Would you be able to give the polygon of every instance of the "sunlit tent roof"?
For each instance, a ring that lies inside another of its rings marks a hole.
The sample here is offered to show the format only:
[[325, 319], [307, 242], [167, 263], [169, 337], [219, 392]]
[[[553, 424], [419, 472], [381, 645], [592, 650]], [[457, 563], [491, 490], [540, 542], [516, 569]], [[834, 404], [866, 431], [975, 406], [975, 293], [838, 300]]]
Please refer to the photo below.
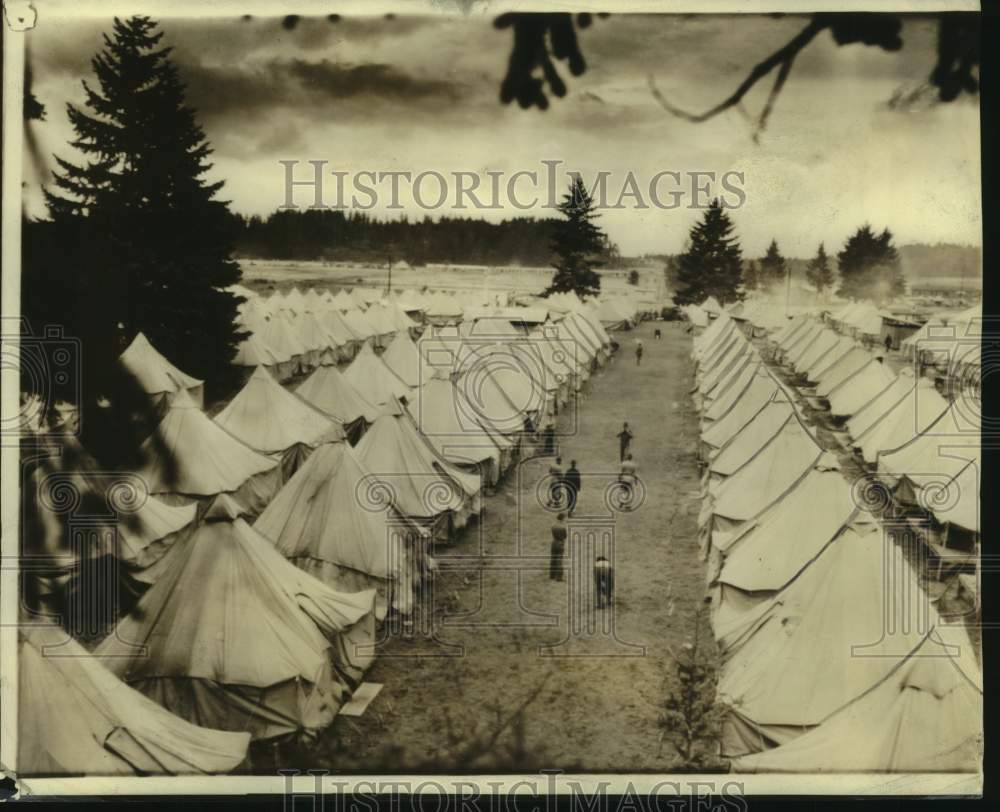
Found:
[[296, 393], [315, 406], [345, 425], [351, 424], [362, 418], [369, 423], [374, 422], [379, 412], [378, 407], [368, 402], [344, 377], [334, 365], [320, 366], [297, 388]]
[[265, 344], [278, 359], [283, 362], [304, 354], [308, 351], [294, 327], [289, 317], [281, 313], [275, 313], [269, 319], [261, 336]]
[[439, 318], [460, 318], [463, 314], [463, 308], [460, 302], [452, 295], [439, 291], [431, 296], [425, 311], [428, 316]]
[[877, 457], [878, 471], [897, 480], [897, 488], [904, 485], [912, 500], [934, 513], [941, 522], [951, 522], [973, 531], [979, 530], [979, 472], [981, 468], [981, 438], [978, 418], [967, 413], [960, 402], [956, 401], [927, 426], [924, 431], [899, 448], [880, 452]]
[[329, 725], [347, 694], [344, 681], [332, 666], [361, 667], [354, 649], [344, 637], [351, 632], [371, 638], [374, 631], [372, 615], [373, 591], [337, 593], [286, 560], [270, 541], [240, 518], [241, 510], [227, 495], [217, 498], [196, 533], [175, 545], [156, 566], [161, 570], [155, 582], [96, 651], [120, 677], [182, 718], [195, 718], [216, 728], [248, 730], [256, 740], [300, 732], [313, 733]]
[[703, 396], [713, 399], [717, 390], [724, 382], [729, 382], [733, 376], [738, 376], [740, 371], [748, 365], [756, 362], [757, 358], [756, 352], [752, 345], [745, 342], [741, 344], [737, 344], [704, 375], [699, 383], [699, 388]]
[[237, 490], [251, 477], [274, 468], [277, 460], [254, 451], [208, 418], [184, 393], [176, 397], [154, 433], [141, 447], [147, 461], [139, 473], [152, 493], [178, 493], [193, 496], [208, 496]]
[[831, 415], [842, 417], [853, 415], [867, 403], [889, 387], [896, 377], [887, 366], [873, 357], [868, 363], [828, 392], [826, 396], [829, 402]]
[[432, 519], [448, 511], [458, 511], [464, 508], [467, 499], [480, 491], [480, 478], [467, 473], [447, 462], [419, 435], [410, 417], [398, 406], [395, 414], [388, 411], [377, 419], [356, 447], [358, 458], [366, 468], [374, 473], [378, 481], [391, 496], [390, 500], [403, 515], [418, 519]]
[[824, 328], [817, 335], [810, 345], [800, 353], [787, 359], [798, 373], [804, 373], [825, 356], [839, 343], [841, 337], [832, 330]]
[[132, 516], [117, 522], [118, 555], [123, 561], [141, 568], [147, 567], [161, 557], [180, 531], [189, 526], [195, 519], [197, 505], [169, 505], [151, 495], [147, 495], [143, 500], [141, 508]]
[[203, 394], [203, 382], [181, 371], [156, 350], [141, 331], [136, 336], [121, 355], [119, 361], [147, 394], [154, 396], [172, 395], [182, 390], [186, 391], [197, 404], [201, 405]]
[[727, 333], [734, 327], [733, 321], [728, 314], [723, 313], [710, 325], [706, 328], [702, 334], [694, 337], [693, 342], [692, 354], [696, 357], [701, 357], [710, 346], [723, 335]]
[[712, 456], [708, 469], [718, 481], [733, 474], [749, 461], [763, 446], [774, 438], [789, 422], [797, 419], [794, 408], [787, 400], [777, 400], [768, 403], [734, 436]]
[[379, 333], [367, 318], [365, 313], [356, 308], [343, 312], [343, 319], [353, 333], [361, 339], [371, 338]]
[[460, 392], [475, 419], [493, 431], [508, 434], [518, 433], [524, 429], [523, 414], [511, 400], [493, 374], [489, 363], [471, 368], [456, 380], [455, 385]]
[[[732, 757], [790, 741], [878, 685], [898, 667], [901, 659], [916, 650], [938, 621], [935, 610], [921, 594], [921, 586], [913, 570], [900, 560], [893, 571], [894, 588], [886, 590], [885, 573], [888, 540], [878, 524], [846, 529], [792, 584], [769, 601], [762, 621], [723, 668], [718, 688], [719, 699], [732, 706], [723, 727], [723, 752]], [[936, 652], [944, 654], [947, 650], [937, 645]], [[892, 633], [887, 633], [887, 621], [891, 621]]]
[[453, 463], [466, 465], [491, 460], [498, 466], [500, 461], [500, 451], [492, 435], [479, 424], [472, 409], [467, 406], [463, 395], [448, 378], [430, 378], [413, 393], [408, 409], [419, 431], [444, 458]]
[[780, 498], [820, 460], [823, 452], [806, 428], [797, 418], [784, 425], [781, 431], [762, 446], [753, 457], [738, 470], [719, 484], [714, 493], [704, 500], [701, 523], [707, 525], [714, 546], [725, 549], [724, 537], [731, 533], [739, 523], [758, 515]]
[[423, 368], [419, 350], [407, 331], [403, 330], [396, 334], [392, 341], [381, 356], [381, 360], [408, 386], [415, 387], [420, 385], [423, 377], [431, 373]]
[[22, 776], [184, 775], [202, 773], [223, 773], [233, 770], [244, 760], [250, 738], [246, 733], [205, 729], [186, 722], [120, 681], [106, 666], [58, 627], [27, 624], [18, 627], [18, 705], [17, 772]]
[[861, 450], [863, 458], [869, 464], [875, 463], [879, 451], [896, 449], [907, 443], [939, 417], [948, 406], [947, 402], [936, 390], [932, 382], [925, 378], [915, 379], [910, 369], [903, 369], [891, 386], [852, 417], [846, 424], [855, 446]]
[[854, 347], [822, 373], [817, 383], [816, 394], [821, 397], [825, 397], [838, 386], [855, 373], [874, 360], [874, 355], [860, 347]]
[[709, 320], [708, 314], [706, 312], [696, 305], [689, 305], [685, 311], [688, 318], [695, 327], [704, 327], [708, 324]]
[[258, 367], [240, 391], [214, 419], [216, 423], [245, 444], [264, 453], [282, 452], [298, 444], [316, 447], [320, 442], [344, 438], [341, 426], [304, 399], [286, 389], [274, 379], [266, 369]]
[[717, 299], [713, 296], [709, 296], [705, 301], [700, 304], [701, 308], [707, 312], [708, 314], [717, 316], [722, 312], [722, 308]]
[[727, 657], [759, 619], [761, 603], [788, 585], [852, 522], [861, 524], [874, 522], [872, 515], [860, 511], [840, 470], [832, 467], [814, 469], [785, 497], [764, 513], [739, 528], [714, 574], [719, 590], [713, 617], [713, 625], [722, 655]]
[[408, 564], [404, 535], [406, 529], [391, 504], [382, 505], [369, 499], [374, 480], [347, 444], [327, 444], [316, 450], [279, 492], [254, 524], [254, 528], [273, 541], [281, 554], [331, 587], [343, 589], [373, 586], [379, 594], [378, 616], [382, 617], [389, 601], [397, 597], [395, 607], [401, 611], [409, 610], [410, 595], [393, 595], [393, 587], [386, 582], [400, 578]]
[[359, 341], [365, 338], [353, 330], [347, 322], [342, 313], [338, 310], [334, 309], [324, 313], [322, 317], [322, 323], [324, 327], [333, 339], [341, 346], [349, 344], [353, 341]]
[[840, 360], [858, 344], [852, 339], [845, 336], [839, 336], [834, 344], [814, 361], [803, 371], [807, 380], [814, 383], [820, 379], [827, 369]]
[[[777, 387], [777, 383], [763, 362], [745, 366], [731, 385], [707, 406], [703, 415], [706, 433], [714, 429], [714, 424], [731, 415], [736, 410], [746, 417], [737, 427], [741, 427], [763, 403]], [[733, 415], [732, 419], [739, 421], [740, 417]], [[730, 436], [734, 431], [723, 436]]]
[[366, 344], [361, 349], [356, 357], [344, 372], [344, 378], [368, 401], [378, 407], [387, 404], [394, 398], [405, 398], [411, 389], [403, 380], [392, 371], [380, 357], [375, 354], [370, 345]]
[[962, 625], [939, 625], [927, 639], [878, 685], [833, 715], [816, 728], [778, 748], [741, 757], [731, 763], [735, 773], [781, 772], [786, 773], [979, 773], [982, 769], [983, 728], [982, 683], [974, 663], [969, 662], [972, 646]]
[[291, 324], [303, 347], [309, 350], [321, 350], [338, 346], [337, 342], [333, 341], [331, 334], [322, 325], [318, 315], [312, 312], [304, 311], [291, 320]]
[[240, 366], [256, 367], [260, 366], [273, 367], [280, 363], [280, 359], [269, 349], [261, 337], [256, 333], [252, 333], [238, 345], [236, 354], [233, 363]]

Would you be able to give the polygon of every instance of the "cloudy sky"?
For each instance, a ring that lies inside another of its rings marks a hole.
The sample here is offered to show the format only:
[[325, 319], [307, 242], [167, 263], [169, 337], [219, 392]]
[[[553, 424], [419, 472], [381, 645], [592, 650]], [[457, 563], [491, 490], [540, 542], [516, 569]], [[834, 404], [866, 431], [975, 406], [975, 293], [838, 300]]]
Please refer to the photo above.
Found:
[[[290, 32], [275, 18], [163, 21], [166, 37], [214, 152], [212, 178], [226, 181], [223, 195], [237, 212], [267, 215], [284, 202], [284, 160], [313, 161], [344, 171], [472, 172], [542, 170], [542, 160], [558, 160], [590, 182], [604, 170], [612, 203], [630, 171], [644, 192], [656, 172], [743, 171], [746, 202], [732, 213], [747, 256], [760, 255], [774, 236], [788, 256], [810, 256], [820, 241], [835, 249], [862, 222], [892, 229], [899, 243], [944, 241], [980, 244], [979, 107], [969, 99], [941, 106], [923, 98], [901, 110], [888, 107], [893, 94], [918, 88], [935, 64], [935, 23], [913, 18], [904, 24], [902, 52], [889, 53], [859, 45], [838, 48], [828, 33], [821, 34], [798, 58], [766, 129], [755, 143], [749, 117], [759, 113], [771, 82], [765, 80], [744, 100], [744, 112], [734, 110], [697, 125], [669, 116], [650, 94], [649, 76], [671, 103], [698, 112], [728, 96], [756, 63], [795, 34], [806, 22], [798, 17], [612, 15], [580, 33], [587, 73], [575, 78], [559, 65], [570, 91], [544, 112], [503, 105], [497, 99], [510, 48], [511, 32], [494, 29], [491, 17], [427, 17], [304, 19]], [[65, 103], [82, 103], [81, 79], [92, 79], [89, 63], [111, 21], [68, 22], [47, 18], [28, 37], [35, 93], [48, 110], [46, 121], [31, 125], [42, 156], [73, 157]], [[699, 213], [688, 208], [636, 210], [628, 199], [626, 209], [605, 211], [600, 221], [625, 254], [677, 252]], [[46, 178], [27, 163], [25, 201], [32, 214], [42, 213], [38, 184]], [[423, 216], [404, 189], [400, 201], [411, 216]], [[535, 213], [508, 210], [483, 212], [490, 219]], [[668, 176], [660, 196], [666, 199], [673, 182]], [[433, 182], [424, 197], [438, 196]]]

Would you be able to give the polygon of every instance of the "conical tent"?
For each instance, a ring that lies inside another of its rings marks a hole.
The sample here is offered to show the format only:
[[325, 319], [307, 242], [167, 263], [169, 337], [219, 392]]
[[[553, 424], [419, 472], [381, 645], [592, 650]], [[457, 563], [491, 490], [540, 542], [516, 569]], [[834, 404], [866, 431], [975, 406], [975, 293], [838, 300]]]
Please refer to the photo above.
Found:
[[460, 466], [483, 466], [488, 484], [494, 484], [499, 476], [502, 454], [491, 434], [478, 423], [471, 409], [467, 407], [461, 394], [450, 380], [445, 378], [431, 378], [415, 391], [407, 408], [418, 430], [447, 461]]
[[719, 700], [731, 707], [723, 726], [722, 747], [725, 757], [738, 756], [790, 741], [878, 685], [898, 667], [900, 660], [916, 650], [937, 623], [936, 612], [923, 594], [915, 572], [900, 560], [894, 568], [892, 589], [885, 588], [886, 555], [897, 555], [878, 524], [845, 531], [792, 584], [772, 599], [762, 621], [723, 668], [718, 688]]
[[416, 521], [433, 523], [450, 513], [453, 517], [457, 528], [463, 526], [473, 512], [478, 511], [479, 477], [467, 473], [444, 460], [418, 433], [410, 417], [397, 405], [376, 420], [357, 446], [357, 455], [363, 466], [374, 473], [378, 484], [390, 494], [390, 500], [402, 514]]
[[194, 498], [214, 496], [221, 493], [234, 493], [254, 511], [259, 510], [276, 491], [280, 483], [278, 460], [258, 453], [231, 435], [205, 415], [184, 393], [177, 396], [153, 435], [143, 443], [142, 449], [146, 463], [139, 472], [151, 493], [180, 495]]
[[196, 516], [197, 504], [170, 506], [149, 494], [144, 500], [141, 507], [130, 520], [119, 521], [117, 525], [118, 553], [121, 560], [132, 566], [143, 569], [158, 561], [183, 530], [190, 527]]
[[803, 375], [830, 352], [840, 342], [841, 337], [832, 330], [824, 328], [817, 336], [808, 348], [799, 355], [788, 359], [796, 372]]
[[308, 351], [302, 343], [293, 326], [289, 316], [280, 312], [272, 315], [268, 321], [261, 336], [265, 344], [282, 364], [281, 371], [281, 378], [288, 377], [297, 373]]
[[807, 733], [779, 747], [733, 760], [731, 769], [736, 773], [959, 773], [982, 774], [983, 722], [982, 680], [976, 665], [970, 661], [972, 646], [962, 625], [940, 625], [880, 683]]
[[421, 385], [422, 379], [428, 372], [423, 366], [418, 348], [407, 331], [403, 330], [397, 333], [390, 344], [382, 355], [382, 360], [407, 386], [416, 387]]
[[280, 553], [299, 567], [335, 589], [349, 591], [376, 589], [376, 617], [382, 619], [389, 605], [404, 615], [412, 610], [413, 589], [424, 561], [419, 535], [388, 503], [377, 510], [378, 505], [365, 503], [375, 479], [361, 464], [350, 447], [344, 444], [329, 444], [318, 449], [284, 487], [254, 524], [254, 528], [273, 541]]
[[375, 337], [377, 335], [377, 331], [361, 310], [355, 309], [348, 310], [343, 313], [343, 320], [352, 331], [363, 340]]
[[138, 383], [140, 387], [158, 403], [165, 398], [169, 400], [176, 393], [184, 391], [201, 407], [203, 399], [203, 382], [181, 371], [156, 350], [141, 331], [135, 337], [119, 358], [119, 362]]
[[348, 382], [335, 366], [320, 366], [295, 390], [297, 394], [342, 424], [347, 434], [354, 443], [359, 439], [366, 425], [374, 422], [379, 413], [379, 408], [370, 403]]
[[343, 373], [345, 380], [352, 385], [359, 394], [375, 406], [383, 406], [390, 403], [393, 398], [406, 398], [411, 388], [382, 361], [366, 343], [361, 349], [356, 357]]
[[250, 737], [245, 733], [214, 730], [196, 726], [174, 715], [119, 680], [102, 662], [59, 628], [27, 624], [18, 629], [18, 710], [17, 771], [20, 776], [52, 776], [181, 775], [231, 772], [245, 759]]
[[359, 646], [373, 642], [373, 592], [337, 593], [284, 559], [271, 542], [242, 520], [240, 507], [225, 495], [214, 502], [197, 532], [177, 545], [155, 566], [160, 570], [153, 585], [96, 651], [116, 674], [181, 718], [198, 720], [219, 729], [248, 731], [254, 739], [267, 739], [299, 733], [313, 735], [330, 724], [349, 691], [348, 684], [359, 677], [370, 658]]
[[321, 443], [344, 439], [344, 433], [341, 426], [297, 394], [290, 392], [280, 384], [262, 367], [258, 367], [242, 389], [214, 419], [217, 424], [250, 447], [265, 454], [285, 453], [299, 446], [314, 448]]
[[267, 346], [258, 333], [254, 332], [238, 345], [236, 354], [233, 363], [239, 366], [255, 368], [259, 366], [263, 366], [271, 371], [277, 377], [282, 377], [281, 363], [279, 359]]

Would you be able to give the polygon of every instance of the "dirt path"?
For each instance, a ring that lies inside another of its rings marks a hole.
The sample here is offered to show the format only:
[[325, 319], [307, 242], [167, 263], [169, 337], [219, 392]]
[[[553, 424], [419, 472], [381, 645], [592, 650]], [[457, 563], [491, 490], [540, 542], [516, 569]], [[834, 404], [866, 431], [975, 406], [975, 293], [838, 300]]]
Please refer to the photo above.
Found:
[[[419, 634], [395, 637], [387, 643], [367, 678], [385, 686], [362, 718], [340, 718], [315, 751], [316, 766], [346, 772], [426, 770], [429, 761], [443, 773], [469, 770], [462, 748], [478, 735], [492, 735], [499, 710], [507, 714], [536, 691], [522, 728], [507, 729], [488, 747], [503, 766], [533, 770], [552, 768], [610, 771], [662, 770], [670, 765], [670, 752], [658, 753], [658, 716], [670, 647], [682, 644], [693, 631], [692, 617], [704, 597], [704, 570], [698, 558], [695, 527], [699, 504], [696, 456], [697, 421], [688, 392], [692, 381], [691, 342], [681, 323], [660, 324], [664, 339], [654, 340], [652, 323], [617, 336], [623, 347], [617, 358], [591, 379], [575, 413], [572, 409], [559, 418], [564, 463], [575, 457], [584, 476], [580, 502], [572, 522], [566, 582], [548, 580], [548, 556], [552, 516], [536, 499], [536, 486], [547, 471], [550, 459], [531, 459], [509, 472], [496, 494], [487, 498], [482, 524], [467, 531], [440, 559], [442, 572], [435, 585], [434, 639]], [[636, 436], [633, 449], [646, 492], [642, 505], [628, 513], [610, 509], [605, 498], [618, 473], [617, 431], [628, 419]], [[616, 566], [617, 602], [614, 612], [593, 610], [591, 569], [594, 551], [612, 546]], [[642, 337], [646, 351], [640, 368], [635, 365], [634, 338]]]

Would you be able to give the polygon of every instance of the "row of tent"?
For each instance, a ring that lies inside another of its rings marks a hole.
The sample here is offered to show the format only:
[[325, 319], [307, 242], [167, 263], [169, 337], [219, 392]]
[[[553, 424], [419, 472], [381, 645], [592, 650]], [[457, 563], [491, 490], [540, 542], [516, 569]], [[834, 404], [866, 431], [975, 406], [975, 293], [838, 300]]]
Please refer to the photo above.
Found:
[[[224, 772], [243, 762], [250, 742], [314, 736], [331, 723], [374, 658], [377, 623], [391, 610], [407, 616], [433, 566], [432, 546], [479, 515], [483, 487], [495, 482], [517, 457], [525, 428], [547, 422], [609, 356], [611, 339], [597, 318], [570, 311], [532, 331], [507, 319], [484, 319], [426, 330], [418, 342], [401, 328], [381, 355], [366, 341], [343, 371], [334, 363], [321, 363], [292, 391], [264, 363], [257, 366], [240, 391], [213, 417], [203, 410], [203, 383], [177, 369], [140, 334], [119, 359], [162, 410], [162, 417], [143, 447], [144, 466], [123, 483], [134, 491], [127, 510], [94, 537], [116, 540], [88, 547], [85, 556], [116, 558], [144, 593], [96, 648], [99, 658], [50, 659], [45, 651], [60, 634], [51, 628], [28, 626], [21, 630], [19, 770], [26, 775]], [[70, 478], [77, 493], [108, 504], [114, 490], [71, 436], [48, 435], [56, 453], [32, 474], [35, 509], [26, 538], [62, 572], [79, 571], [79, 556], [50, 510], [52, 482]], [[70, 654], [80, 646], [70, 638], [64, 641]]]
[[[837, 458], [825, 450], [804, 417], [795, 389], [782, 382], [733, 318], [723, 313], [695, 339], [696, 383], [693, 394], [702, 419], [700, 453], [705, 466], [700, 535], [712, 605], [712, 625], [722, 661], [716, 699], [725, 709], [721, 747], [734, 772], [876, 772], [977, 771], [980, 766], [982, 733], [982, 675], [964, 625], [944, 622], [880, 522], [844, 477]], [[841, 395], [860, 435], [889, 424], [899, 449], [885, 458], [913, 453], [929, 436], [912, 428], [907, 439], [889, 411], [864, 413], [878, 391], [865, 400], [851, 385], [874, 386], [872, 359], [811, 318], [801, 316], [772, 336], [782, 364], [824, 388], [833, 403]], [[897, 486], [906, 474], [879, 466]], [[916, 398], [916, 382], [904, 391], [902, 381], [894, 392]]]

